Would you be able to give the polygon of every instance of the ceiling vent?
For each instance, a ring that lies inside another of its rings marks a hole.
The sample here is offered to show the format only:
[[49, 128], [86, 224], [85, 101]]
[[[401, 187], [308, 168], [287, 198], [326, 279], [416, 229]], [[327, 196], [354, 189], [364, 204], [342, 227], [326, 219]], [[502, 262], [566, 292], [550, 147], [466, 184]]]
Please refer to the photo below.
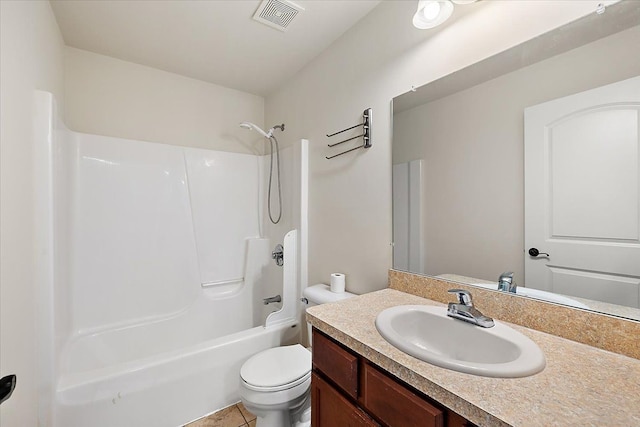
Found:
[[260, 5], [253, 17], [253, 19], [264, 24], [281, 31], [286, 31], [291, 23], [298, 14], [305, 9], [291, 1], [285, 0], [264, 0]]

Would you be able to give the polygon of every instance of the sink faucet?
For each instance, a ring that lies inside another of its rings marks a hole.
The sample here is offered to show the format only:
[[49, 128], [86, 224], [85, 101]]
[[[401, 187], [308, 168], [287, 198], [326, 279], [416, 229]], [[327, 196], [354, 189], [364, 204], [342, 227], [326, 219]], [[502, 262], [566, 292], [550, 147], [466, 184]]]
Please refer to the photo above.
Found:
[[506, 292], [516, 293], [517, 286], [514, 278], [513, 277], [514, 273], [509, 271], [502, 273], [499, 277], [498, 286], [498, 290]]
[[472, 305], [472, 295], [467, 291], [459, 289], [451, 289], [447, 292], [456, 294], [458, 299], [458, 303], [449, 303], [447, 313], [448, 316], [468, 322], [485, 328], [489, 328], [494, 326], [494, 322], [493, 319], [484, 315]]

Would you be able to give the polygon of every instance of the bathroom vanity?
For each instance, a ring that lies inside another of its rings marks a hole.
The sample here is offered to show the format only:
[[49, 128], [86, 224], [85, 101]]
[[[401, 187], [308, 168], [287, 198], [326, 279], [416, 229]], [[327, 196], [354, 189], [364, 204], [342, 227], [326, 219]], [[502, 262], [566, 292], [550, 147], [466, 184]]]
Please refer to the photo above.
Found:
[[471, 427], [475, 425], [459, 415], [436, 402], [407, 384], [395, 378], [378, 367], [372, 362], [352, 351], [314, 328], [313, 337], [312, 411], [313, 425], [317, 427], [348, 426], [407, 426], [418, 425], [427, 427]]
[[376, 316], [384, 309], [400, 305], [420, 304], [445, 307], [442, 303], [393, 289], [386, 289], [340, 302], [309, 308], [306, 319], [314, 326], [312, 398], [313, 425], [317, 427], [341, 425], [368, 426], [515, 426], [640, 425], [640, 360], [614, 353], [514, 324], [509, 325], [532, 340], [545, 352], [546, 368], [536, 375], [520, 378], [489, 378], [452, 371], [416, 359], [400, 351], [382, 338], [374, 325]]

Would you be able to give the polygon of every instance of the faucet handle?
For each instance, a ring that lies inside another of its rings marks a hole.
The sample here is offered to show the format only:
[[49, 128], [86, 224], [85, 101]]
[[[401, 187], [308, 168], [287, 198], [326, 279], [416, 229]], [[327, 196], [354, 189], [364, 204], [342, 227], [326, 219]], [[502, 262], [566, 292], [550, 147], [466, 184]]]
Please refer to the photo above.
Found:
[[447, 291], [450, 293], [456, 294], [456, 295], [460, 304], [471, 307], [473, 307], [472, 298], [472, 296], [470, 292], [460, 289], [451, 289]]
[[514, 274], [511, 270], [503, 273], [499, 277], [498, 286], [498, 290], [515, 293], [517, 286], [514, 278]]
[[503, 272], [499, 277], [499, 281], [506, 280], [511, 281], [513, 280], [514, 272], [510, 271], [506, 271], [508, 272]]

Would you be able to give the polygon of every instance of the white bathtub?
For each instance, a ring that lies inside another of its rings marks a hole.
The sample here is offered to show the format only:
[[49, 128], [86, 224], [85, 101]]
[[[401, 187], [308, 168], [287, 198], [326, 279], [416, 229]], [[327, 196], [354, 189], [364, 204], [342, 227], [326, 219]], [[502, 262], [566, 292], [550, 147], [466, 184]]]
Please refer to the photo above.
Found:
[[[119, 362], [99, 367], [87, 363], [82, 370], [62, 375], [58, 382], [54, 407], [54, 425], [62, 427], [123, 427], [132, 426], [173, 427], [182, 425], [239, 401], [238, 386], [240, 367], [245, 360], [255, 353], [271, 347], [296, 343], [299, 337], [300, 326], [295, 323], [287, 323], [267, 328], [261, 326], [180, 348], [183, 343], [178, 343], [176, 349], [129, 360], [121, 354]], [[125, 328], [121, 334], [110, 332], [109, 340], [123, 340], [122, 344], [113, 348], [123, 348], [135, 346], [135, 341], [128, 341], [142, 330], [131, 334]], [[76, 351], [98, 350], [97, 346], [88, 345], [83, 348], [75, 347]], [[166, 335], [165, 343], [176, 338]], [[84, 355], [89, 359], [95, 364], [95, 358]]]
[[[255, 353], [276, 346], [298, 343], [300, 328], [293, 317], [268, 327], [263, 326], [270, 313], [282, 308], [282, 304], [262, 305], [263, 298], [282, 291], [282, 285], [260, 281], [260, 273], [267, 265], [265, 260], [257, 261], [259, 257], [266, 258], [270, 244], [268, 239], [248, 239], [247, 244], [247, 257], [251, 262], [245, 273], [245, 280], [236, 284], [202, 287], [193, 303], [183, 310], [165, 316], [140, 318], [124, 323], [79, 332], [63, 345], [60, 357], [53, 406], [54, 427], [126, 427], [130, 426], [173, 427], [182, 425], [239, 401], [239, 373], [242, 363]], [[285, 246], [292, 244], [285, 240]]]
[[182, 425], [239, 401], [239, 373], [242, 363], [255, 353], [276, 346], [298, 342], [300, 327], [293, 319], [264, 328], [265, 320], [271, 312], [282, 308], [282, 304], [263, 305], [261, 299], [283, 290], [281, 284], [260, 282], [260, 273], [267, 265], [265, 260], [254, 261], [268, 254], [269, 239], [248, 239], [247, 256], [251, 262], [245, 273], [245, 280], [236, 284], [202, 287], [193, 303], [178, 312], [158, 317], [139, 318], [126, 324], [111, 324], [98, 329], [80, 331], [62, 347], [53, 408], [55, 427], [126, 427], [130, 426], [173, 427]]

